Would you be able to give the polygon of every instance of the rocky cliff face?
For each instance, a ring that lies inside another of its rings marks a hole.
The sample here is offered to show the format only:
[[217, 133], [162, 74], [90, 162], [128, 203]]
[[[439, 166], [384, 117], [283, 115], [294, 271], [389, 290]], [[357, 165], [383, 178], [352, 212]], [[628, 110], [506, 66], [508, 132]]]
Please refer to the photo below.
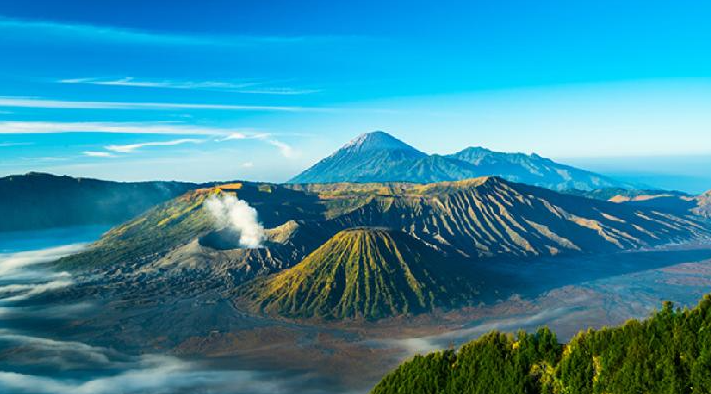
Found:
[[414, 187], [398, 195], [377, 195], [368, 202], [336, 219], [348, 226], [386, 226], [404, 231], [445, 252], [472, 258], [498, 257], [530, 257], [571, 252], [593, 252], [623, 250], [674, 242], [708, 234], [707, 229], [692, 219], [612, 203], [562, 195], [545, 189], [510, 183], [494, 176], [466, 181], [443, 183]]
[[701, 216], [705, 218], [711, 218], [711, 191], [710, 191], [696, 198], [697, 203], [697, 207], [693, 208], [693, 213], [697, 215]]

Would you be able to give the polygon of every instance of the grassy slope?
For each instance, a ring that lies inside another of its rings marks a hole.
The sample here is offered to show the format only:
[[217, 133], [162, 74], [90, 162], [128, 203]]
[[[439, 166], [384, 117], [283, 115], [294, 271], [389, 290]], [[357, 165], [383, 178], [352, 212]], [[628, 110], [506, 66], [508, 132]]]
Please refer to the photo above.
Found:
[[156, 260], [178, 246], [182, 246], [216, 229], [212, 218], [203, 207], [203, 201], [211, 195], [227, 192], [236, 194], [238, 198], [245, 200], [259, 212], [259, 219], [267, 227], [277, 226], [293, 218], [318, 219], [323, 217], [322, 208], [316, 196], [269, 184], [255, 184], [246, 182], [222, 185], [213, 188], [197, 189], [160, 205], [126, 223], [112, 229], [86, 251], [59, 260], [58, 264], [61, 269], [108, 267], [114, 266], [118, 263], [141, 264]]
[[128, 222], [114, 228], [107, 233], [96, 243], [86, 251], [60, 259], [57, 264], [60, 269], [91, 268], [99, 266], [112, 266], [122, 262], [127, 263], [140, 263], [146, 260], [156, 259], [173, 248], [184, 244], [185, 240], [197, 236], [204, 235], [213, 228], [213, 223], [209, 215], [202, 207], [203, 201], [214, 192], [208, 189], [203, 189], [190, 192], [178, 198], [159, 205], [146, 213]]

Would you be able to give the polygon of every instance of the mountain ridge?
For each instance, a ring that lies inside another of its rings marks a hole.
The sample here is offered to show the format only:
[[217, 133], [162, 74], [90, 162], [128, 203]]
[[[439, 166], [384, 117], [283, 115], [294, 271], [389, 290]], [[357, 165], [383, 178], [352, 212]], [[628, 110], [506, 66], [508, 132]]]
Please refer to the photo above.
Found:
[[168, 181], [124, 182], [107, 181], [90, 178], [77, 178], [37, 172], [31, 172], [23, 175], [11, 175], [0, 178], [0, 218], [0, 232], [7, 231], [34, 230], [57, 227], [88, 225], [115, 225], [143, 213], [155, 205], [176, 197], [199, 185], [191, 183]]
[[405, 232], [445, 254], [471, 259], [485, 259], [495, 257], [539, 257], [575, 252], [610, 252], [678, 242], [709, 235], [709, 228], [693, 218], [661, 212], [648, 208], [561, 194], [551, 190], [512, 182], [494, 176], [428, 184], [374, 184], [316, 185], [269, 185], [244, 182], [234, 189], [223, 191], [220, 187], [197, 189], [156, 207], [107, 233], [86, 251], [60, 260], [65, 268], [109, 265], [124, 262], [149, 260], [219, 229], [202, 205], [208, 196], [226, 192], [233, 193], [257, 209], [271, 239], [280, 239], [277, 243], [292, 248], [288, 254], [306, 255], [340, 230], [356, 227], [383, 227]]
[[707, 219], [711, 218], [711, 191], [697, 196], [691, 195], [678, 191], [656, 190], [626, 190], [612, 188], [614, 189], [600, 189], [591, 191], [571, 190], [564, 191], [564, 193], [574, 195], [603, 200], [626, 205], [658, 210], [682, 216], [693, 216]]
[[526, 183], [556, 190], [571, 189], [594, 189], [602, 187], [627, 187], [628, 185], [597, 174], [570, 166], [559, 164], [535, 154], [511, 153], [497, 152], [481, 147], [469, 147], [455, 153], [446, 155], [433, 154], [429, 155], [382, 131], [377, 131], [360, 135], [311, 167], [289, 180], [288, 183], [381, 182], [403, 182], [426, 183], [457, 180], [490, 175], [500, 176], [510, 181]]
[[[702, 221], [650, 209], [562, 194], [551, 190], [507, 181], [499, 177], [493, 176], [428, 184], [360, 184], [280, 185], [244, 182], [192, 190], [108, 231], [101, 239], [78, 254], [62, 258], [54, 264], [60, 269], [80, 270], [134, 288], [133, 293], [148, 289], [168, 294], [196, 294], [205, 289], [219, 289], [221, 294], [239, 304], [247, 300], [253, 311], [291, 318], [376, 319], [402, 314], [421, 313], [476, 301], [475, 288], [470, 281], [440, 270], [457, 262], [463, 270], [513, 259], [523, 262], [536, 258], [577, 253], [611, 253], [695, 240], [711, 236], [711, 228]], [[244, 248], [230, 228], [226, 227], [203, 205], [210, 197], [234, 196], [256, 209], [264, 229], [264, 239], [257, 248]], [[359, 283], [347, 294], [324, 289], [326, 283]], [[361, 289], [379, 282], [391, 297], [383, 300]], [[410, 268], [431, 273], [410, 282], [401, 280]], [[314, 277], [296, 277], [293, 267], [306, 262]], [[420, 283], [428, 290], [418, 293], [408, 283]], [[295, 300], [311, 299], [304, 310]], [[278, 282], [270, 282], [272, 275], [286, 275]], [[366, 272], [371, 279], [350, 281], [346, 278], [365, 278]], [[368, 242], [354, 240], [353, 233], [362, 239], [370, 237]], [[456, 282], [460, 292], [448, 286]], [[336, 271], [351, 274], [334, 276]], [[266, 283], [279, 285], [265, 288]]]

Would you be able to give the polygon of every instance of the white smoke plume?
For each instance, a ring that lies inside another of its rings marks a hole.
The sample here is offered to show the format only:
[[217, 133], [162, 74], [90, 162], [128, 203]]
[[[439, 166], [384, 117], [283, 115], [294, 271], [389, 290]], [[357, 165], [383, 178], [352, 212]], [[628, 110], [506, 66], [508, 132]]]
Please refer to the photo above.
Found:
[[246, 202], [238, 199], [234, 195], [226, 194], [219, 196], [212, 196], [206, 200], [204, 205], [214, 217], [218, 225], [225, 227], [229, 226], [239, 234], [239, 242], [242, 247], [251, 248], [256, 248], [260, 246], [264, 238], [264, 229], [258, 220], [258, 212]]

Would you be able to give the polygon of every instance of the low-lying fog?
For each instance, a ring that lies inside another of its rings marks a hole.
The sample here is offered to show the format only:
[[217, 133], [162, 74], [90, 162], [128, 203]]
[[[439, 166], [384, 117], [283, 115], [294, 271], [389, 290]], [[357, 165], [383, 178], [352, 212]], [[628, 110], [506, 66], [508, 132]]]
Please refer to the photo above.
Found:
[[[108, 348], [57, 338], [52, 331], [52, 326], [92, 312], [94, 306], [89, 303], [59, 305], [51, 303], [31, 302], [36, 296], [74, 284], [70, 273], [50, 271], [44, 264], [82, 249], [86, 243], [61, 244], [67, 241], [77, 241], [76, 233], [50, 231], [20, 234], [26, 237], [14, 244], [8, 238], [0, 239], [0, 307], [0, 392], [61, 394], [102, 393], [193, 393], [198, 392], [223, 393], [291, 393], [310, 377], [245, 370], [232, 370], [209, 368], [199, 361], [190, 361], [163, 354], [126, 354], [117, 349]], [[96, 238], [101, 233], [82, 228], [75, 231], [85, 233], [87, 242]]]
[[[502, 264], [481, 274], [488, 279], [498, 277], [497, 301], [468, 312], [458, 312], [455, 318], [445, 317], [450, 322], [460, 320], [446, 329], [422, 335], [390, 335], [382, 329], [371, 336], [366, 332], [352, 337], [350, 345], [373, 350], [387, 350], [382, 353], [364, 353], [367, 357], [388, 359], [379, 364], [373, 363], [372, 371], [359, 380], [360, 372], [369, 365], [350, 346], [343, 356], [332, 350], [322, 352], [323, 361], [313, 370], [284, 369], [271, 359], [228, 357], [178, 357], [176, 352], [162, 350], [133, 352], [119, 346], [103, 346], [78, 340], [66, 332], [79, 332], [88, 328], [71, 324], [93, 314], [101, 307], [90, 300], [57, 303], [53, 296], [56, 292], [71, 289], [80, 280], [69, 273], [52, 271], [45, 264], [62, 256], [77, 252], [101, 234], [104, 228], [77, 228], [0, 236], [0, 392], [25, 393], [261, 393], [365, 393], [385, 371], [383, 365], [393, 366], [415, 353], [425, 352], [463, 343], [494, 329], [512, 332], [522, 328], [531, 330], [547, 323], [565, 340], [581, 329], [619, 323], [631, 317], [645, 317], [666, 298], [684, 305], [693, 305], [711, 286], [711, 249], [705, 247], [672, 249], [661, 251], [626, 253], [610, 256], [569, 258]], [[273, 349], [277, 355], [296, 354], [308, 345], [299, 340], [290, 345], [271, 344], [275, 347], [291, 346], [296, 349]], [[350, 363], [333, 363], [337, 367], [328, 368], [330, 358], [350, 358]]]

